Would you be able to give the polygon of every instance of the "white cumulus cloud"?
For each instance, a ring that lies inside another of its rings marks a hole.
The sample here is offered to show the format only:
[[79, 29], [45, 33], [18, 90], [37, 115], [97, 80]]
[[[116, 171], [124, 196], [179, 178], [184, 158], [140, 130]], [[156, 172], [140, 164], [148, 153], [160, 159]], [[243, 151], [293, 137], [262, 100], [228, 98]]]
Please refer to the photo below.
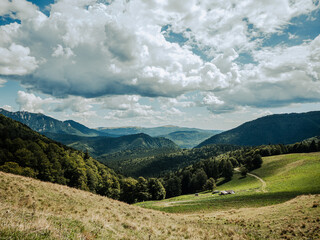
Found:
[[27, 47], [23, 47], [23, 46], [12, 43], [8, 48], [4, 48], [0, 47], [0, 74], [3, 75], [24, 75], [32, 72], [38, 67], [37, 62], [35, 58], [29, 55], [31, 50]]
[[[213, 113], [222, 113], [235, 111], [247, 106], [253, 107], [282, 106], [297, 102], [312, 102], [319, 101], [320, 43], [319, 37], [296, 46], [279, 45], [271, 48], [263, 46], [264, 40], [275, 34], [284, 34], [290, 39], [294, 39], [295, 35], [283, 32], [293, 18], [309, 14], [320, 7], [319, 1], [305, 0], [280, 0], [258, 1], [254, 0], [232, 1], [191, 0], [181, 1], [149, 1], [143, 0], [121, 1], [109, 1], [106, 5], [103, 1], [87, 0], [60, 0], [51, 5], [49, 17], [41, 13], [36, 6], [25, 0], [4, 1], [0, 2], [0, 15], [8, 15], [13, 18], [21, 20], [21, 24], [13, 23], [0, 27], [0, 76], [7, 81], [11, 77], [19, 81], [31, 91], [37, 91], [59, 98], [52, 109], [56, 111], [70, 110], [76, 113], [94, 114], [93, 105], [98, 104], [109, 111], [108, 118], [150, 117], [148, 116], [162, 117], [160, 111], [148, 104], [142, 103], [141, 98], [159, 98], [163, 105], [160, 109], [164, 110], [168, 115], [181, 114], [182, 109], [198, 106], [205, 107]], [[19, 92], [17, 101], [22, 108], [32, 111], [40, 111], [47, 101], [29, 93]], [[177, 98], [186, 94], [197, 91], [202, 93], [202, 98], [194, 102]], [[255, 63], [241, 63], [237, 62], [243, 52], [251, 56]], [[175, 35], [179, 40], [168, 40]]]
[[37, 96], [32, 93], [28, 93], [23, 91], [18, 91], [16, 101], [20, 108], [20, 110], [25, 111], [37, 113], [44, 113], [44, 109], [45, 105], [55, 102], [55, 100], [51, 98], [42, 99], [41, 97]]

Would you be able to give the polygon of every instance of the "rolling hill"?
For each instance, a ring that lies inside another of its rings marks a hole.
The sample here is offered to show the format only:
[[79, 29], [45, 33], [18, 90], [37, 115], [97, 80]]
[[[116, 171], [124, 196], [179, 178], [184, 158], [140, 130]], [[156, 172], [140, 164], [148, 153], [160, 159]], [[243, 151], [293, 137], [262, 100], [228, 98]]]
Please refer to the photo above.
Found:
[[176, 126], [166, 125], [168, 126], [155, 127], [151, 128], [135, 127], [108, 128], [101, 127], [95, 129], [107, 134], [119, 135], [123, 136], [124, 135], [128, 135], [142, 133], [146, 134], [153, 137], [163, 137], [171, 140], [175, 143], [182, 148], [193, 148], [206, 139], [214, 135], [223, 132], [220, 130], [207, 130], [195, 128], [180, 127]]
[[155, 177], [162, 176], [169, 172], [178, 170], [182, 171], [183, 168], [191, 164], [199, 162], [204, 159], [208, 159], [233, 150], [240, 149], [240, 146], [228, 145], [210, 145], [195, 149], [184, 149], [172, 150], [168, 149], [165, 151], [161, 150], [141, 151], [125, 151], [112, 154], [107, 154], [99, 156], [97, 159], [111, 168], [124, 175], [135, 177], [143, 176], [144, 177]]
[[[192, 214], [184, 212], [178, 214], [161, 212], [130, 205], [88, 192], [64, 186], [6, 173], [0, 172], [0, 239], [24, 239], [28, 240], [41, 239], [131, 239], [196, 239], [303, 239], [320, 239], [319, 221], [320, 207], [319, 209], [320, 195], [303, 195], [292, 199], [284, 198], [276, 204], [259, 204], [259, 195], [250, 194], [244, 199], [236, 194], [227, 196], [214, 196], [210, 193], [195, 195], [182, 196], [186, 199], [170, 199], [160, 202], [145, 202], [138, 205], [158, 204], [164, 209], [172, 206], [178, 209], [180, 205], [185, 208], [195, 206]], [[272, 200], [276, 195], [271, 195], [267, 198], [260, 198]], [[242, 208], [239, 204], [244, 204]]]
[[28, 126], [35, 131], [42, 133], [47, 132], [57, 133], [64, 134], [69, 134], [81, 136], [110, 136], [110, 135], [98, 131], [94, 129], [91, 129], [81, 124], [71, 120], [63, 121], [58, 120], [40, 113], [32, 113], [24, 111], [10, 112], [0, 108], [0, 113], [12, 119], [20, 122]]
[[130, 151], [159, 150], [163, 151], [176, 150], [180, 148], [174, 143], [171, 140], [159, 137], [158, 138], [154, 138], [142, 133], [138, 134], [129, 135], [118, 137], [84, 137], [72, 135], [62, 134], [49, 133], [45, 133], [46, 136], [57, 141], [79, 150], [85, 151], [88, 150], [90, 154], [96, 157], [104, 154], [108, 154], [123, 151]]
[[252, 146], [271, 144], [289, 144], [301, 141], [314, 136], [320, 135], [320, 111], [312, 111], [314, 112], [283, 114], [277, 114], [264, 117], [245, 123], [235, 128], [216, 135], [199, 144], [197, 147], [199, 147], [211, 144], [223, 144], [221, 143], [230, 144]]
[[118, 198], [120, 193], [119, 180], [119, 175], [88, 155], [54, 141], [34, 131], [25, 125], [17, 121], [11, 119], [0, 114], [0, 170], [3, 171], [22, 175], [42, 180], [65, 185], [93, 192]]
[[[230, 239], [230, 237], [245, 239], [247, 233], [242, 227], [231, 224], [226, 225], [215, 220], [215, 224], [210, 224], [203, 217], [171, 214], [141, 208], [83, 191], [55, 184], [38, 181], [33, 179], [0, 172], [0, 239], [23, 239], [27, 240], [42, 239], [108, 239], [112, 240], [121, 239], [172, 239], [212, 239], [212, 237], [222, 239]], [[250, 232], [254, 232], [253, 228]]]
[[251, 172], [251, 174], [244, 177], [237, 171], [234, 172], [234, 176], [231, 181], [224, 183], [219, 179], [216, 190], [234, 190], [235, 194], [224, 196], [214, 195], [210, 192], [203, 192], [197, 199], [194, 194], [184, 195], [159, 201], [144, 203], [136, 203], [138, 205], [167, 212], [184, 213], [203, 211], [209, 212], [223, 210], [237, 209], [242, 208], [259, 207], [282, 203], [301, 195], [316, 194], [320, 194], [320, 152], [314, 152], [310, 153], [298, 153], [272, 156], [263, 158], [263, 162], [262, 167]]

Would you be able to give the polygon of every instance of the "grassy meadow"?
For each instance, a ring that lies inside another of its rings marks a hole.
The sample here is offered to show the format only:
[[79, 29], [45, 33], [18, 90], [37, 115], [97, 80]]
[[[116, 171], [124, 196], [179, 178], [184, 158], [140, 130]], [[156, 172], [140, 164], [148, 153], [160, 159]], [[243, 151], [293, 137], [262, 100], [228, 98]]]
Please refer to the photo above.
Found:
[[[242, 179], [237, 172], [232, 181], [218, 187], [219, 190], [232, 189], [236, 191], [236, 195], [220, 196], [209, 193], [202, 193], [196, 198], [193, 194], [157, 202], [146, 202], [135, 205], [130, 205], [88, 192], [24, 177], [0, 172], [0, 240], [27, 239], [27, 240], [50, 239], [166, 239], [320, 239], [320, 195], [315, 193], [320, 190], [319, 172], [320, 162], [320, 153], [309, 154], [294, 154], [265, 158], [262, 168], [253, 172], [261, 177], [266, 181], [267, 186], [265, 194], [261, 190], [261, 182], [255, 178], [250, 176]], [[296, 183], [297, 179], [306, 183]], [[155, 209], [141, 208], [141, 206]]]
[[261, 168], [251, 172], [264, 180], [266, 184], [266, 192], [262, 192], [262, 183], [254, 177], [250, 176], [242, 177], [240, 173], [235, 172], [232, 180], [217, 187], [217, 190], [234, 190], [237, 194], [222, 196], [208, 192], [204, 192], [196, 196], [194, 194], [181, 196], [161, 201], [153, 201], [136, 204], [146, 208], [150, 208], [166, 212], [175, 213], [207, 212], [242, 208], [247, 207], [261, 207], [285, 202], [297, 196], [304, 194], [315, 194], [320, 193], [320, 152], [315, 153], [291, 154], [267, 157], [263, 158], [263, 164]]

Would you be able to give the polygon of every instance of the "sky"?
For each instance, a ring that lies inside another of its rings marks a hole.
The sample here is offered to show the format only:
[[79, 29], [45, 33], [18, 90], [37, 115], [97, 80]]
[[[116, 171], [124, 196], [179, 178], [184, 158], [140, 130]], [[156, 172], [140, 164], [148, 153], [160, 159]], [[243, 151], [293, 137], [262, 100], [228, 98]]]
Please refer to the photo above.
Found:
[[168, 125], [227, 130], [246, 122], [270, 114], [316, 111], [320, 110], [320, 0], [220, 0], [216, 1], [208, 0], [49, 0], [0, 0], [0, 107], [10, 111], [26, 111], [45, 114], [61, 120], [71, 119], [91, 127], [112, 127], [135, 126], [150, 127]]

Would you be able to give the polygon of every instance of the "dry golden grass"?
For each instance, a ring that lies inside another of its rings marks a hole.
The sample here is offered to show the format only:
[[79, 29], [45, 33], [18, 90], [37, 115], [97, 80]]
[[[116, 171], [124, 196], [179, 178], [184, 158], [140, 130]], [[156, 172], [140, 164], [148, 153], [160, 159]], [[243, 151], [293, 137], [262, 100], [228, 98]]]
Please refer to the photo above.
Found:
[[221, 212], [198, 214], [170, 214], [141, 208], [110, 199], [87, 192], [55, 184], [42, 182], [32, 179], [0, 172], [0, 239], [130, 239], [275, 239], [284, 238], [303, 239], [314, 239], [319, 238], [320, 197], [318, 195], [302, 196], [282, 204], [260, 208], [231, 210], [226, 212]]
[[143, 209], [139, 207], [130, 205], [87, 192], [55, 184], [43, 182], [28, 178], [0, 172], [0, 239], [10, 236], [17, 239], [21, 236], [26, 239], [133, 239], [212, 239], [212, 236], [219, 236], [220, 232], [225, 232], [229, 235], [239, 236], [242, 234], [238, 231], [232, 233], [227, 229], [216, 227], [201, 226], [201, 221], [185, 219], [184, 216], [164, 213], [152, 210]]
[[320, 195], [302, 195], [281, 204], [271, 206], [255, 208], [245, 208], [234, 210], [224, 211], [207, 214], [203, 220], [209, 222], [217, 222], [224, 223], [227, 225], [234, 225], [241, 226], [244, 231], [245, 231], [248, 238], [259, 239], [320, 239], [320, 206], [318, 206], [320, 199]]

